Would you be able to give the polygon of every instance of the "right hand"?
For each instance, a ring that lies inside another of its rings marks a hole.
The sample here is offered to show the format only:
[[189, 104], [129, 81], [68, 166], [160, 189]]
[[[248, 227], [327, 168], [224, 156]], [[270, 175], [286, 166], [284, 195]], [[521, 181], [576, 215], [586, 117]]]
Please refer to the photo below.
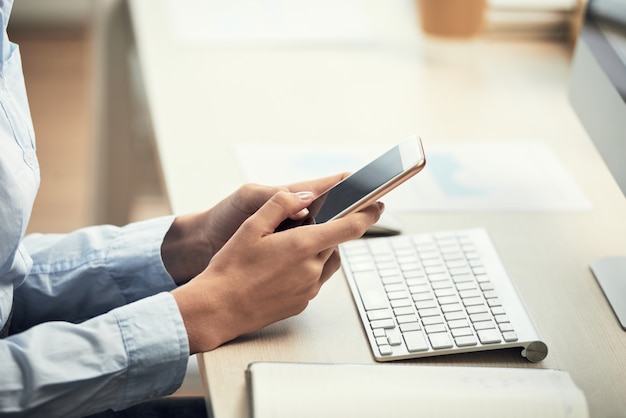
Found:
[[173, 291], [187, 329], [191, 353], [211, 350], [236, 337], [259, 329], [267, 325], [302, 312], [319, 291], [324, 282], [332, 276], [340, 266], [337, 244], [360, 237], [378, 220], [384, 207], [381, 203], [375, 203], [359, 212], [320, 225], [308, 225], [275, 233], [274, 231], [281, 221], [307, 207], [314, 197], [313, 193], [292, 193], [281, 191], [272, 196], [257, 212], [250, 216], [215, 255], [205, 270], [189, 282]]

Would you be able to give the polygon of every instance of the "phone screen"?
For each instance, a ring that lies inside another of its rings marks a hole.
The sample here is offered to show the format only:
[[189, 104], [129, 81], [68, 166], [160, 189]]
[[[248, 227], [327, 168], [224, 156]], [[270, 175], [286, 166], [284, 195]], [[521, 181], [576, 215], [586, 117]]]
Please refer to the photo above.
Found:
[[358, 171], [354, 173], [323, 194], [313, 201], [309, 207], [310, 217], [314, 219], [315, 223], [323, 223], [331, 219], [361, 199], [380, 186], [384, 184], [402, 172], [403, 166], [399, 148], [395, 147], [390, 150]]

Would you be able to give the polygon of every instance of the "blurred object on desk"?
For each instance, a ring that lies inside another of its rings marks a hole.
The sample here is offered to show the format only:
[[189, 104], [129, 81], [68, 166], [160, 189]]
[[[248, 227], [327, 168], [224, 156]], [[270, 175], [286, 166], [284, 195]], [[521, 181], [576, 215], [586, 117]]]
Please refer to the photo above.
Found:
[[585, 0], [488, 0], [488, 6], [486, 12], [484, 33], [487, 37], [498, 38], [504, 37], [509, 38], [521, 38], [571, 40], [577, 31], [579, 18], [586, 2]]
[[483, 29], [484, 17], [487, 0], [418, 0], [417, 3], [422, 29], [428, 35], [450, 38], [471, 38], [480, 33]]

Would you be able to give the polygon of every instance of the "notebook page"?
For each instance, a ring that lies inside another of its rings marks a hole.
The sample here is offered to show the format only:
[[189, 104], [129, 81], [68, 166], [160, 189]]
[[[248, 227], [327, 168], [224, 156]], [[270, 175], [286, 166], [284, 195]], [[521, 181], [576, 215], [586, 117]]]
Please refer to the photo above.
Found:
[[439, 417], [461, 416], [490, 417], [588, 417], [588, 410], [584, 395], [575, 385], [567, 373], [548, 369], [497, 368], [489, 367], [450, 367], [403, 365], [331, 365], [292, 363], [253, 363], [248, 370], [248, 386], [250, 398], [250, 410], [254, 418], [309, 417], [388, 417], [405, 418], [418, 416]]

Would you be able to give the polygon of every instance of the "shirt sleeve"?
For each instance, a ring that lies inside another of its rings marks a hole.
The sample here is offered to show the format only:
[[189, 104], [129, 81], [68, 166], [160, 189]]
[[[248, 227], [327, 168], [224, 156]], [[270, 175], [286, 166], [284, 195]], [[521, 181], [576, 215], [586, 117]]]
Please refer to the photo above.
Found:
[[46, 321], [55, 320], [80, 322], [115, 308], [160, 292], [172, 290], [176, 285], [163, 266], [160, 248], [164, 237], [172, 223], [174, 217], [164, 217], [145, 221], [132, 223], [123, 227], [107, 226], [98, 226], [81, 229], [69, 234], [36, 234], [27, 236], [22, 243], [33, 261], [32, 267], [22, 284], [14, 289], [14, 311], [11, 325], [12, 333], [19, 332]]
[[189, 357], [187, 337], [180, 313], [172, 294], [164, 292], [121, 307], [79, 324], [58, 321], [45, 323], [0, 341], [0, 415], [4, 417], [79, 417], [107, 409], [122, 409], [149, 399], [171, 394], [182, 383]]
[[123, 409], [145, 400], [171, 394], [183, 381], [189, 357], [188, 339], [178, 306], [169, 291], [176, 286], [161, 261], [160, 246], [174, 218], [163, 218], [130, 224], [124, 227], [102, 226], [87, 228], [68, 234], [32, 235], [23, 240], [23, 247], [33, 260], [32, 269], [15, 289], [10, 336], [0, 340], [0, 417], [63, 417], [82, 416], [106, 409]]

